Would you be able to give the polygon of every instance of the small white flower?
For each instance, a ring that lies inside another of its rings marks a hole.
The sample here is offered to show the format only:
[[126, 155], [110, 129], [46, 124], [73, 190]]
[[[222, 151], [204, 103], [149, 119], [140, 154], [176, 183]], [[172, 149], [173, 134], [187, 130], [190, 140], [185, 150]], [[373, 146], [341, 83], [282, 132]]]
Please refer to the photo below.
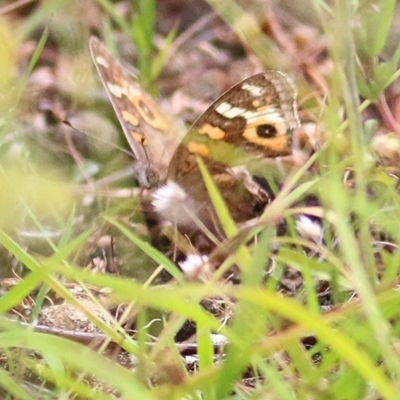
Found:
[[180, 204], [185, 202], [188, 197], [186, 193], [179, 185], [172, 181], [168, 181], [165, 185], [158, 187], [152, 195], [152, 204], [157, 212], [162, 213], [180, 205]]
[[167, 220], [179, 226], [188, 226], [193, 223], [193, 217], [196, 213], [197, 207], [194, 201], [185, 191], [181, 186], [172, 181], [168, 181], [165, 185], [161, 186], [154, 191], [152, 195], [152, 204], [155, 210], [163, 220]]
[[304, 238], [312, 241], [318, 244], [321, 244], [323, 235], [323, 229], [320, 223], [314, 221], [305, 215], [301, 215], [296, 222], [296, 229], [300, 236]]
[[185, 356], [184, 357], [185, 364], [186, 366], [190, 365], [194, 365], [198, 363], [199, 361], [199, 360], [197, 356], [187, 355]]
[[206, 266], [208, 261], [208, 257], [203, 255], [189, 254], [183, 262], [179, 262], [179, 266], [188, 278], [192, 279], [197, 277], [200, 273], [204, 272]]
[[211, 335], [212, 339], [212, 344], [213, 342], [214, 346], [221, 346], [226, 345], [229, 343], [228, 339], [225, 335], [219, 334], [213, 334]]

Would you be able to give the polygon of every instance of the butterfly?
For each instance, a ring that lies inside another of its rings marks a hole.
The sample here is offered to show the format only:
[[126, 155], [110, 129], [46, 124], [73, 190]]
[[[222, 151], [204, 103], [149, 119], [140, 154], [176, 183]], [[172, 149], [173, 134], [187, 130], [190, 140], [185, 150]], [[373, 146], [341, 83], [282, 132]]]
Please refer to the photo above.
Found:
[[197, 158], [201, 157], [223, 197], [234, 220], [238, 222], [244, 222], [260, 214], [269, 201], [268, 193], [253, 177], [247, 167], [255, 160], [291, 155], [292, 133], [300, 125], [297, 112], [296, 91], [290, 78], [280, 71], [268, 71], [254, 75], [238, 83], [223, 94], [199, 117], [185, 135], [170, 116], [164, 115], [155, 101], [141, 88], [136, 77], [128, 72], [97, 38], [91, 37], [90, 42], [90, 51], [98, 73], [136, 159], [134, 168], [139, 184], [145, 187], [154, 187], [152, 194], [152, 205], [161, 218], [173, 222], [184, 232], [205, 227], [214, 233], [219, 231], [219, 224], [200, 171]]

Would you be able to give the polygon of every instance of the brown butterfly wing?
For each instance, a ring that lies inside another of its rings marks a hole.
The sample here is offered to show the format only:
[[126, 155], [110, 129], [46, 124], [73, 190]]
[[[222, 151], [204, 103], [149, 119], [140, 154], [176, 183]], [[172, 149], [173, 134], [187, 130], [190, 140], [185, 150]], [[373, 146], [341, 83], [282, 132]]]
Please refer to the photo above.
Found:
[[171, 119], [163, 115], [159, 107], [153, 100], [140, 86], [137, 80], [111, 55], [103, 44], [95, 37], [90, 38], [90, 49], [94, 63], [128, 141], [136, 158], [136, 164], [135, 169], [142, 186], [146, 186], [155, 181], [163, 180], [166, 176], [171, 158], [182, 138], [184, 131]]
[[291, 154], [292, 131], [299, 126], [296, 102], [296, 94], [293, 84], [286, 75], [278, 71], [270, 71], [255, 75], [235, 85], [214, 102], [199, 118], [190, 129], [178, 147], [171, 161], [167, 177], [180, 185], [196, 205], [193, 211], [208, 227], [215, 224], [215, 218], [202, 177], [197, 165], [196, 157], [201, 156], [225, 200], [235, 221], [245, 221], [255, 216], [267, 202], [267, 195], [251, 178], [246, 172], [237, 174], [233, 173], [234, 167], [245, 166], [255, 159], [283, 156]]

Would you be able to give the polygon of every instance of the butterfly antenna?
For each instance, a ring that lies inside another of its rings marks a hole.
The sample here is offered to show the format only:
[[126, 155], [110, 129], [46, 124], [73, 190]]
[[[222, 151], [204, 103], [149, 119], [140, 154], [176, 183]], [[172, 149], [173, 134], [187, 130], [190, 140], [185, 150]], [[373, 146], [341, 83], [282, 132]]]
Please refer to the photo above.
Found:
[[66, 119], [61, 118], [59, 121], [75, 131], [76, 132], [86, 137], [88, 137], [102, 143], [104, 143], [111, 147], [120, 151], [126, 154], [131, 158], [135, 158], [133, 153], [130, 151], [126, 149], [108, 141], [92, 135], [86, 132], [84, 132], [74, 126]]

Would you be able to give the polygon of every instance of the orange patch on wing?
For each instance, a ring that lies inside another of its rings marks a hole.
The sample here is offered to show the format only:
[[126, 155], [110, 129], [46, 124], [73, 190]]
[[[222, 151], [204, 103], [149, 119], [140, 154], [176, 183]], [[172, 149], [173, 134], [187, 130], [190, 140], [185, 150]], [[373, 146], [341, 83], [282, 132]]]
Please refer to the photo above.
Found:
[[141, 133], [135, 131], [131, 131], [131, 135], [135, 141], [145, 146], [147, 145], [147, 141], [145, 136]]
[[121, 110], [121, 114], [124, 120], [134, 126], [138, 126], [139, 125], [139, 121], [137, 117], [133, 114], [128, 111], [124, 110]]
[[204, 134], [215, 140], [221, 140], [225, 137], [225, 133], [226, 132], [221, 129], [210, 124], [206, 123], [207, 124], [203, 124], [199, 129], [199, 134]]
[[268, 138], [262, 138], [257, 136], [256, 128], [252, 127], [253, 128], [248, 128], [244, 131], [243, 136], [246, 140], [259, 146], [264, 148], [268, 151], [274, 154], [279, 155], [286, 155], [291, 152], [290, 147], [290, 141], [287, 135], [279, 135], [274, 137]]
[[150, 126], [161, 131], [168, 131], [169, 124], [168, 123], [161, 113], [157, 105], [150, 97], [134, 95], [129, 97], [140, 115], [145, 121]]
[[270, 124], [274, 126], [276, 130], [275, 138], [279, 137], [286, 138], [287, 134], [287, 125], [283, 122], [273, 122], [265, 118], [261, 120], [248, 125], [246, 127], [242, 135], [244, 138], [250, 142], [262, 145], [269, 142], [272, 138], [260, 137], [257, 132], [258, 127], [264, 124]]
[[197, 154], [204, 157], [208, 156], [210, 152], [209, 148], [206, 145], [194, 142], [191, 142], [187, 143], [187, 149], [190, 153], [195, 154]]

